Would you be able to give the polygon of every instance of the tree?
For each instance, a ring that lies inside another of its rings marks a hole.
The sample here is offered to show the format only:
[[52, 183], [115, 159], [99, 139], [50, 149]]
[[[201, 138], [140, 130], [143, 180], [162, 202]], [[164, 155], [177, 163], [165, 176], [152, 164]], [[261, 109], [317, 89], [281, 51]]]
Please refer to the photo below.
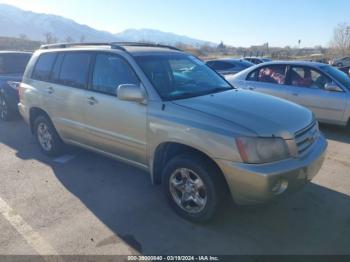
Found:
[[223, 52], [224, 50], [225, 52], [226, 47], [223, 42], [222, 40], [219, 45], [217, 47], [218, 50]]
[[80, 38], [80, 43], [84, 43], [86, 38], [85, 35], [81, 35]]
[[58, 42], [58, 38], [54, 36], [49, 32], [45, 33], [44, 34], [45, 42], [46, 44], [50, 44], [57, 43]]
[[20, 39], [25, 40], [29, 39], [28, 38], [25, 34], [21, 34], [19, 35]]
[[342, 23], [337, 25], [337, 26], [334, 30], [333, 35], [330, 46], [334, 49], [337, 54], [345, 55], [350, 53], [350, 24], [344, 23]]
[[70, 36], [67, 36], [65, 40], [67, 43], [71, 43], [75, 40]]

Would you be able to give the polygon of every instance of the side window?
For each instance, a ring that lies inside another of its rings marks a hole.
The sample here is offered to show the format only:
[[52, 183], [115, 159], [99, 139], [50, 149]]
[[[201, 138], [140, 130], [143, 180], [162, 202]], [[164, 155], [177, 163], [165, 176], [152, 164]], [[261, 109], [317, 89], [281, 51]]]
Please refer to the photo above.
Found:
[[214, 61], [209, 64], [209, 65], [212, 69], [217, 70], [227, 70], [231, 69], [235, 67], [236, 66], [232, 64], [227, 62], [219, 61]]
[[292, 67], [291, 71], [290, 72], [290, 82], [292, 86], [304, 87], [311, 88], [317, 88], [324, 89], [324, 88], [326, 84], [331, 82], [331, 79], [315, 70], [312, 69], [307, 67]]
[[51, 73], [51, 77], [50, 78], [51, 82], [55, 83], [59, 83], [59, 76], [64, 56], [64, 53], [58, 53], [58, 55], [57, 57]]
[[15, 53], [11, 54], [5, 54], [7, 53], [0, 55], [0, 74], [23, 74], [25, 70], [27, 64], [31, 56], [30, 54], [17, 54]]
[[281, 85], [284, 85], [286, 80], [286, 66], [284, 65], [270, 65], [272, 66], [267, 66], [263, 67], [258, 70], [257, 81]]
[[64, 56], [60, 72], [59, 79], [60, 84], [79, 88], [83, 88], [87, 87], [88, 73], [91, 60], [91, 54], [82, 52], [66, 52]]
[[55, 53], [43, 53], [45, 54], [41, 54], [35, 66], [34, 70], [32, 74], [32, 78], [36, 80], [44, 81], [48, 81], [50, 77], [52, 66], [53, 68], [53, 62], [54, 64], [57, 54]]
[[139, 80], [130, 66], [124, 59], [118, 56], [109, 54], [97, 54], [93, 72], [92, 83], [92, 90], [109, 94], [116, 95], [116, 91], [118, 86], [122, 84], [139, 84]]
[[232, 64], [227, 62], [219, 62], [217, 66], [219, 67], [218, 70], [227, 70], [232, 69], [236, 66]]
[[246, 80], [249, 81], [257, 81], [258, 79], [258, 74], [260, 69], [257, 69], [253, 71], [254, 72], [249, 73]]

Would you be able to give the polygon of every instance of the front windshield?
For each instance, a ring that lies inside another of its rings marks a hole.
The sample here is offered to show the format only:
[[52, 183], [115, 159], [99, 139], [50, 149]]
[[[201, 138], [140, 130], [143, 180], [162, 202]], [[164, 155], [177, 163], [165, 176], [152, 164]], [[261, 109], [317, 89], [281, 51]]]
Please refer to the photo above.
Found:
[[348, 89], [350, 90], [350, 77], [345, 73], [331, 66], [322, 66], [321, 69], [328, 73], [330, 75], [334, 78], [340, 83]]
[[192, 56], [184, 54], [159, 54], [157, 55], [135, 56], [136, 61], [164, 100], [170, 100], [186, 98], [208, 94], [233, 89], [227, 82], [200, 60]]

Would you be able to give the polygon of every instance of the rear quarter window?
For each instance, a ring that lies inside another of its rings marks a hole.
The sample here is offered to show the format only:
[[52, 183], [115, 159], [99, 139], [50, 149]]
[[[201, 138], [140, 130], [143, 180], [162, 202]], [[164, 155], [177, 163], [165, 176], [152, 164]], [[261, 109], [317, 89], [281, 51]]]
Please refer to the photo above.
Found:
[[56, 58], [57, 54], [55, 53], [44, 53], [39, 56], [38, 61], [37, 61], [32, 74], [32, 78], [36, 80], [43, 81], [49, 81], [52, 68]]

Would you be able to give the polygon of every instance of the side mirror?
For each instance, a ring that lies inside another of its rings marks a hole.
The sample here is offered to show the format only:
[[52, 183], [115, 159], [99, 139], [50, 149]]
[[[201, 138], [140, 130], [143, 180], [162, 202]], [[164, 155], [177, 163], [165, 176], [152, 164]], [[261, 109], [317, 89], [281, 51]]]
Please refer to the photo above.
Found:
[[334, 83], [326, 83], [325, 85], [325, 89], [326, 91], [337, 92], [342, 92], [343, 90]]
[[123, 85], [119, 85], [117, 89], [117, 97], [121, 100], [138, 102], [141, 103], [145, 101], [145, 96], [144, 92], [141, 87], [133, 84], [121, 84]]

